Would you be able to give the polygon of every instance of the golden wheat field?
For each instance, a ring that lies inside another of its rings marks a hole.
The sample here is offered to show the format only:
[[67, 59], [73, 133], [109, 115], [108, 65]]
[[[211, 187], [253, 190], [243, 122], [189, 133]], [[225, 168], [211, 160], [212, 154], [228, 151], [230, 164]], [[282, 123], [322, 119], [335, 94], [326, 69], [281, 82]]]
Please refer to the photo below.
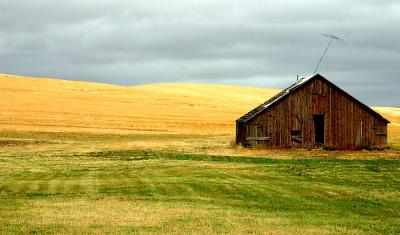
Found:
[[[0, 129], [4, 131], [78, 132], [99, 133], [116, 133], [120, 134], [129, 133], [154, 134], [196, 134], [212, 136], [223, 135], [233, 138], [235, 130], [235, 120], [249, 110], [280, 91], [275, 89], [222, 85], [171, 83], [142, 85], [129, 87], [105, 84], [63, 80], [26, 77], [0, 74]], [[373, 107], [392, 122], [389, 127], [389, 142], [400, 142], [400, 108], [382, 107]]]
[[275, 94], [279, 90], [236, 86], [189, 84], [156, 84], [127, 87], [113, 85], [51, 79], [43, 79], [6, 75], [0, 75], [0, 89], [2, 96], [0, 103], [0, 123], [2, 129], [37, 131], [68, 131], [114, 133], [130, 133], [134, 132], [147, 133], [184, 133], [219, 134], [233, 133], [234, 121], [247, 110], [256, 105], [266, 98]]

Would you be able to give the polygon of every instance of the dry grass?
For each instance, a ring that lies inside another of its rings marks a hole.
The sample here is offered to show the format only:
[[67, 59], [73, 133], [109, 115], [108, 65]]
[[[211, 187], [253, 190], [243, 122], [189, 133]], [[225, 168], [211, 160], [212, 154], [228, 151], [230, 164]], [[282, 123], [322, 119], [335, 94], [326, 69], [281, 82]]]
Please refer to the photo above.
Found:
[[28, 78], [10, 75], [0, 75], [0, 91], [2, 95], [0, 102], [0, 128], [9, 130], [22, 131], [66, 131], [104, 133], [175, 133], [232, 134], [234, 130], [234, 120], [254, 106], [278, 92], [278, 90], [236, 86], [189, 84], [157, 84], [129, 87], [92, 83], [47, 79]]
[[[249, 233], [263, 233], [266, 231], [276, 234], [315, 234], [344, 233], [363, 234], [358, 229], [336, 228], [333, 226], [296, 226], [292, 225], [290, 220], [280, 215], [269, 213], [254, 213], [248, 212], [228, 211], [223, 207], [213, 206], [209, 206], [201, 208], [197, 206], [185, 206], [185, 208], [178, 204], [172, 203], [166, 203], [161, 206], [151, 202], [141, 201], [134, 203], [117, 197], [113, 198], [102, 199], [94, 202], [81, 200], [77, 201], [56, 203], [49, 205], [49, 202], [37, 201], [33, 207], [29, 212], [36, 216], [27, 221], [30, 224], [44, 226], [58, 226], [61, 224], [66, 227], [77, 227], [84, 230], [93, 230], [97, 233], [106, 233], [105, 231], [115, 233], [123, 232], [117, 227], [133, 227], [130, 232], [146, 231], [152, 233], [161, 233], [192, 233], [201, 230], [201, 234], [218, 234], [222, 231], [238, 234]], [[97, 231], [93, 228], [93, 224], [102, 228]], [[190, 222], [190, 224], [180, 224], [178, 223]], [[247, 226], [239, 226], [244, 222]], [[29, 232], [29, 226], [24, 232]], [[220, 224], [219, 227], [214, 224]], [[111, 223], [113, 227], [109, 226]]]

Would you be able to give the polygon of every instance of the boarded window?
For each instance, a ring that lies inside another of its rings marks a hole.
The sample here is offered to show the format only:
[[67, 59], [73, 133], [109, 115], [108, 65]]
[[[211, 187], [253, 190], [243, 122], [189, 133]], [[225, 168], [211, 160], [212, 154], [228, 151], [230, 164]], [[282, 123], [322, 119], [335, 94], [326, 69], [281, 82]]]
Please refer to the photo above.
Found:
[[290, 132], [292, 141], [295, 143], [301, 144], [303, 142], [301, 132], [301, 130], [293, 130]]
[[263, 125], [261, 124], [256, 124], [254, 125], [249, 125], [248, 128], [249, 131], [248, 136], [255, 137], [260, 137], [264, 136], [263, 131]]
[[292, 130], [291, 132], [291, 136], [300, 137], [301, 135], [301, 130]]

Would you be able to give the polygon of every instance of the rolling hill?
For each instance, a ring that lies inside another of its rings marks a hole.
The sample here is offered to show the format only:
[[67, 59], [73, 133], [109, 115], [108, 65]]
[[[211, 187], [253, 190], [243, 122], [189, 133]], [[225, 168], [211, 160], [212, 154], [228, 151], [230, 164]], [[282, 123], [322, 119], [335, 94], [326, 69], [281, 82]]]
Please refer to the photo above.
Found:
[[235, 119], [267, 97], [274, 95], [279, 90], [236, 86], [191, 84], [154, 84], [128, 87], [104, 84], [50, 79], [44, 79], [6, 75], [0, 75], [0, 91], [2, 95], [0, 102], [0, 123], [1, 129], [14, 130], [41, 131], [76, 131], [110, 133], [138, 132], [163, 133], [232, 133]]
[[[239, 86], [174, 83], [167, 83], [143, 85], [128, 87], [105, 84], [42, 78], [37, 78], [0, 74], [0, 90], [2, 98], [0, 100], [0, 130], [19, 131], [30, 131], [114, 133], [154, 133], [189, 134], [226, 134], [233, 135], [235, 130], [235, 119], [276, 93], [280, 90]], [[392, 123], [390, 127], [390, 141], [400, 140], [400, 108], [376, 107], [374, 109], [389, 119]]]

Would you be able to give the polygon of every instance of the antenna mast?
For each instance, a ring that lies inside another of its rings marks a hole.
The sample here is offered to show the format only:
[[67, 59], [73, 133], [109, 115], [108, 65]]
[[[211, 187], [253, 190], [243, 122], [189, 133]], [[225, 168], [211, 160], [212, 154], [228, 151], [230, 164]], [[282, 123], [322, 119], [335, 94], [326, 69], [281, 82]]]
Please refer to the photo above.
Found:
[[321, 63], [327, 51], [331, 45], [333, 41], [334, 40], [338, 40], [342, 42], [344, 42], [343, 39], [340, 38], [331, 34], [322, 34], [322, 36], [329, 37], [330, 39], [330, 40], [318, 63], [314, 71], [314, 73], [315, 75], [317, 71], [319, 66]]

